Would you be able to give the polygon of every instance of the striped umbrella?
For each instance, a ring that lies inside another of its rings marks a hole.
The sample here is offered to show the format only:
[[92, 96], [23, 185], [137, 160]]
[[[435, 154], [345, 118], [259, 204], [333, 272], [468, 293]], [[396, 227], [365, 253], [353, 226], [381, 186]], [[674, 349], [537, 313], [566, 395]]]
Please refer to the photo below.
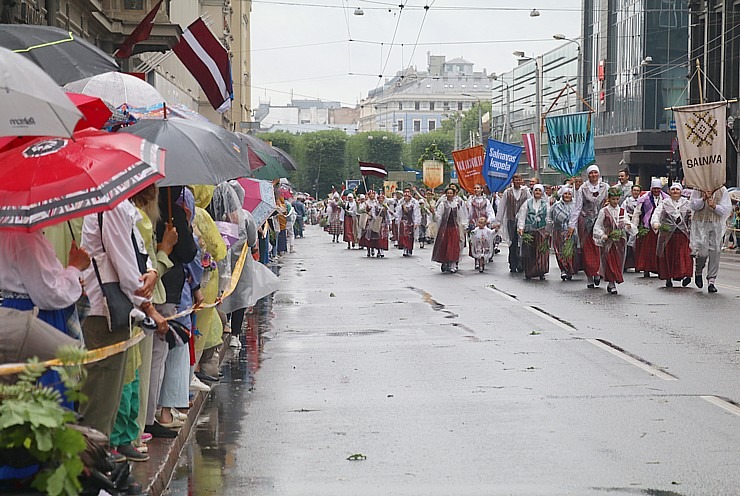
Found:
[[89, 129], [74, 133], [73, 139], [59, 138], [39, 138], [0, 153], [0, 212], [0, 229], [33, 231], [71, 219], [113, 208], [117, 205], [156, 181], [164, 177], [164, 150], [136, 136], [121, 133], [115, 134]]

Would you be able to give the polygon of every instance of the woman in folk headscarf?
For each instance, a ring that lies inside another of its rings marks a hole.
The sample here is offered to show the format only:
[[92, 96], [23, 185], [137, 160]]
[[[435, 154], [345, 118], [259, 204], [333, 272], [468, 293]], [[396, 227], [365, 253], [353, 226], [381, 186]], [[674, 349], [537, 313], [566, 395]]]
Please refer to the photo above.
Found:
[[341, 213], [341, 218], [343, 226], [343, 241], [347, 243], [347, 249], [353, 248], [357, 240], [356, 234], [358, 209], [358, 204], [354, 201], [354, 197], [351, 193], [347, 195], [347, 200], [345, 203]]
[[568, 234], [568, 228], [571, 216], [575, 205], [573, 199], [573, 189], [567, 185], [560, 188], [558, 195], [560, 199], [552, 205], [548, 212], [548, 225], [551, 231], [551, 243], [555, 253], [557, 262], [561, 272], [561, 277], [562, 281], [571, 280], [573, 275], [579, 271], [580, 258], [578, 254], [579, 243], [577, 233], [574, 233], [569, 239]]
[[608, 204], [600, 210], [593, 228], [593, 242], [600, 247], [600, 265], [599, 274], [608, 282], [607, 291], [611, 294], [617, 294], [616, 284], [622, 284], [628, 234], [637, 230], [631, 224], [629, 215], [625, 213], [625, 209], [619, 206], [619, 201], [621, 197], [621, 188], [614, 187], [608, 190]]
[[456, 190], [449, 186], [445, 190], [445, 197], [437, 202], [435, 216], [438, 226], [438, 230], [435, 240], [432, 255], [432, 260], [441, 264], [442, 272], [457, 273], [461, 251], [465, 239], [465, 230], [467, 222], [467, 214], [465, 206], [460, 198], [456, 196]]
[[690, 284], [693, 271], [693, 262], [689, 245], [691, 208], [689, 200], [681, 196], [682, 186], [678, 183], [674, 183], [669, 190], [669, 198], [662, 201], [655, 209], [651, 217], [651, 228], [658, 233], [657, 246], [657, 263], [659, 279], [666, 281], [666, 287], [673, 287], [672, 279], [682, 279], [682, 284], [685, 288]]
[[664, 201], [668, 198], [668, 195], [662, 191], [662, 183], [660, 179], [652, 179], [649, 192], [638, 199], [636, 205], [632, 218], [632, 223], [638, 233], [635, 245], [635, 271], [642, 271], [644, 277], [650, 277], [651, 272], [657, 272], [657, 235], [651, 228], [650, 224], [652, 215], [655, 209]]
[[327, 232], [333, 237], [332, 242], [339, 243], [339, 236], [343, 234], [342, 216], [343, 206], [339, 193], [334, 193], [333, 198], [329, 201], [327, 209], [327, 215], [328, 219]]
[[581, 261], [582, 267], [587, 276], [587, 287], [591, 289], [600, 284], [599, 270], [601, 259], [599, 248], [595, 243], [593, 233], [594, 225], [601, 209], [607, 201], [609, 185], [601, 180], [598, 166], [592, 165], [587, 168], [588, 181], [582, 184], [575, 194], [575, 204], [570, 222], [568, 235], [571, 236], [577, 230], [581, 247]]
[[544, 196], [544, 187], [540, 184], [533, 186], [533, 197], [524, 202], [517, 215], [517, 228], [520, 239], [521, 247], [522, 264], [526, 280], [536, 276], [543, 280], [549, 271], [549, 243], [547, 231], [547, 217], [549, 208], [548, 201]]

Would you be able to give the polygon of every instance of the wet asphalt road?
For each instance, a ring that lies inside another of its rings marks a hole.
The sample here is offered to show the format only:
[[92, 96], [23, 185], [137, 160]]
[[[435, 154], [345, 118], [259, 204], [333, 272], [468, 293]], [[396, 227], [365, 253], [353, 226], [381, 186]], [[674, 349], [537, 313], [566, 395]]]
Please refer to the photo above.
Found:
[[474, 271], [472, 259], [465, 258], [457, 275], [441, 274], [429, 247], [408, 260], [393, 250], [383, 259], [367, 259], [360, 250], [349, 251], [312, 225], [293, 253], [280, 262], [281, 291], [262, 302], [246, 328], [246, 346], [228, 361], [223, 382], [216, 387], [183, 454], [169, 492], [172, 496], [236, 494], [245, 495], [740, 495], [740, 409], [731, 402], [740, 402], [740, 334], [737, 309], [740, 302], [740, 258], [723, 258], [716, 296], [692, 287], [665, 289], [659, 280], [628, 274], [618, 296], [586, 289], [583, 277], [564, 284], [555, 269], [546, 281], [529, 281], [508, 272], [504, 250], [482, 275]]

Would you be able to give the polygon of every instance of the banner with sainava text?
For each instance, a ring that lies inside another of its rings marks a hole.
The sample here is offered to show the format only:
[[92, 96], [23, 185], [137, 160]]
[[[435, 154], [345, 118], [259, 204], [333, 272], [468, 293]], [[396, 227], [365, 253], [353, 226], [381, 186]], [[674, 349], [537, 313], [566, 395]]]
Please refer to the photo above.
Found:
[[549, 116], [545, 118], [548, 136], [549, 166], [569, 176], [576, 176], [585, 168], [595, 162], [595, 155], [594, 138], [592, 126], [591, 112], [581, 112], [579, 113]]

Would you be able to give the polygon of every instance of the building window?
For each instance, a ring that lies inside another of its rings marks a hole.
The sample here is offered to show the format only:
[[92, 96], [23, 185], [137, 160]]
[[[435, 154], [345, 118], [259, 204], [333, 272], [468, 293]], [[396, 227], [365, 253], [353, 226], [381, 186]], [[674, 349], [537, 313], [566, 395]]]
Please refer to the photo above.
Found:
[[144, 0], [124, 0], [123, 5], [124, 3], [124, 9], [127, 10], [144, 10]]
[[415, 102], [414, 103], [414, 109], [416, 110], [420, 110], [420, 103], [421, 102], [417, 101]]
[[420, 132], [421, 130], [421, 120], [419, 120], [415, 119], [413, 122], [413, 131], [416, 132]]
[[443, 110], [450, 110], [450, 103], [448, 102], [443, 102]]
[[462, 111], [463, 109], [463, 102], [458, 102], [458, 111]]
[[430, 111], [434, 111], [435, 109], [435, 102], [431, 101], [430, 103], [429, 101], [429, 109]]
[[403, 132], [404, 128], [404, 124], [403, 120], [398, 120], [397, 123], [397, 131], [399, 132]]
[[398, 102], [398, 110], [403, 110], [403, 104], [402, 102]]
[[436, 120], [429, 120], [428, 123], [428, 130], [430, 131], [434, 131], [436, 128]]

